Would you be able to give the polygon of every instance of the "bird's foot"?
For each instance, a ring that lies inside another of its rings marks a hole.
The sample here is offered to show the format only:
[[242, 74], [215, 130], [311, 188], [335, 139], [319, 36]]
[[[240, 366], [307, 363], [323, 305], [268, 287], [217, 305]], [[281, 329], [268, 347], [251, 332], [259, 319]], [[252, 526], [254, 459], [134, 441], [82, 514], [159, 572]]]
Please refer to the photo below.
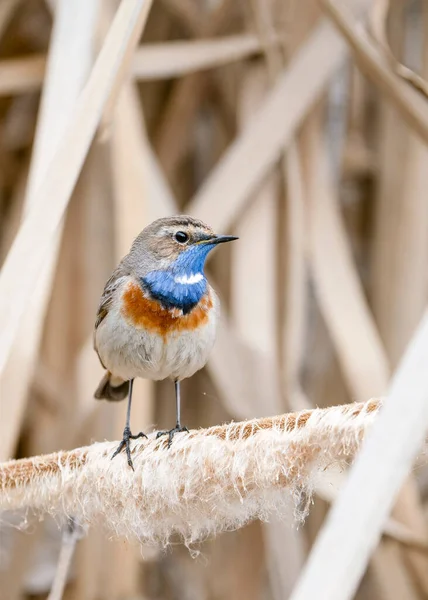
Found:
[[176, 433], [185, 432], [189, 433], [189, 431], [186, 426], [181, 426], [181, 424], [177, 423], [175, 427], [173, 429], [164, 431], [159, 431], [157, 434], [156, 439], [164, 435], [168, 435], [168, 449], [171, 446], [173, 438]]
[[143, 437], [147, 438], [147, 435], [141, 432], [133, 436], [129, 427], [125, 427], [122, 440], [114, 453], [111, 458], [112, 460], [116, 456], [125, 448], [126, 452], [128, 465], [134, 470], [133, 464], [131, 456], [130, 443], [130, 439], [134, 440]]

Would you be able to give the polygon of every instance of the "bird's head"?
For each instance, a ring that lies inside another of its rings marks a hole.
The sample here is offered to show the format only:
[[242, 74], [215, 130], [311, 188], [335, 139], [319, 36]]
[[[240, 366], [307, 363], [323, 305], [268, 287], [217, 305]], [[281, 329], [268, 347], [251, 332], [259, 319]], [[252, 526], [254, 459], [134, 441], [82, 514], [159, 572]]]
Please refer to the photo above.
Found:
[[188, 274], [202, 272], [208, 253], [219, 244], [237, 239], [233, 236], [218, 235], [207, 225], [201, 221], [189, 216], [181, 215], [179, 216], [158, 219], [145, 228], [139, 235], [134, 242], [129, 255], [131, 259], [132, 265], [138, 274], [145, 275], [152, 270], [170, 270], [184, 272]]
[[163, 299], [166, 305], [169, 300], [171, 305], [178, 306], [181, 300], [187, 298], [190, 305], [205, 292], [206, 286], [204, 271], [205, 261], [209, 252], [219, 244], [237, 239], [233, 236], [217, 235], [208, 225], [197, 219], [187, 216], [182, 215], [173, 217], [158, 219], [144, 229], [134, 242], [129, 255], [129, 259], [134, 271], [144, 286], [148, 287], [153, 295]]

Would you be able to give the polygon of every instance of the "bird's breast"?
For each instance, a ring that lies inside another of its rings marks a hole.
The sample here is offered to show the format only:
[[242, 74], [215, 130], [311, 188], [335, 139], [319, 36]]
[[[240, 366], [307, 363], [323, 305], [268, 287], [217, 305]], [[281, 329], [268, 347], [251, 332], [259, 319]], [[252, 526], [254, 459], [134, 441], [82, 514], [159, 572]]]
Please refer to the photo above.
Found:
[[189, 313], [185, 314], [180, 310], [175, 308], [169, 309], [165, 308], [156, 300], [147, 297], [144, 293], [139, 284], [135, 282], [130, 282], [125, 289], [122, 298], [122, 307], [121, 311], [124, 318], [136, 328], [145, 330], [165, 337], [171, 333], [180, 332], [194, 331], [207, 324], [209, 319], [209, 314], [213, 306], [213, 299], [209, 288], [199, 302]]

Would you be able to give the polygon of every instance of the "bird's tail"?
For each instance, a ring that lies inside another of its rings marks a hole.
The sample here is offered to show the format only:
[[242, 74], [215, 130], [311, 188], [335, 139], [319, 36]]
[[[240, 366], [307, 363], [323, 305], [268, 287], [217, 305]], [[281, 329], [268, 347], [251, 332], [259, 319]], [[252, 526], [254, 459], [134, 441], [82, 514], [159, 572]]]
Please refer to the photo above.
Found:
[[124, 381], [118, 377], [114, 377], [109, 371], [107, 371], [101, 381], [94, 394], [95, 398], [100, 400], [103, 399], [110, 401], [119, 401], [124, 399], [128, 395], [129, 385], [129, 381]]

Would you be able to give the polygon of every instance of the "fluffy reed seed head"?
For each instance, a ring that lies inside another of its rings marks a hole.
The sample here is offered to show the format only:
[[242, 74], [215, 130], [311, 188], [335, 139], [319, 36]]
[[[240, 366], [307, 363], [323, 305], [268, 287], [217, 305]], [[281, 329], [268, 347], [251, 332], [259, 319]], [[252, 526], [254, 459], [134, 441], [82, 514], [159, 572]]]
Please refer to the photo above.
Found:
[[11, 461], [0, 466], [0, 510], [21, 509], [26, 507], [58, 517], [73, 517], [83, 525], [101, 523], [115, 534], [166, 546], [176, 534], [188, 545], [225, 530], [235, 529], [256, 518], [267, 520], [272, 513], [280, 513], [285, 503], [293, 502], [298, 519], [305, 517], [308, 503], [302, 508], [302, 495], [309, 497], [320, 473], [333, 464], [346, 464], [358, 449], [367, 428], [372, 422], [380, 406], [379, 400], [365, 403], [314, 410], [193, 431], [175, 436], [172, 446], [168, 450], [165, 438], [156, 441], [155, 435], [133, 445], [134, 473], [127, 465], [125, 455], [110, 460], [118, 442], [96, 443], [88, 447], [35, 458]]

